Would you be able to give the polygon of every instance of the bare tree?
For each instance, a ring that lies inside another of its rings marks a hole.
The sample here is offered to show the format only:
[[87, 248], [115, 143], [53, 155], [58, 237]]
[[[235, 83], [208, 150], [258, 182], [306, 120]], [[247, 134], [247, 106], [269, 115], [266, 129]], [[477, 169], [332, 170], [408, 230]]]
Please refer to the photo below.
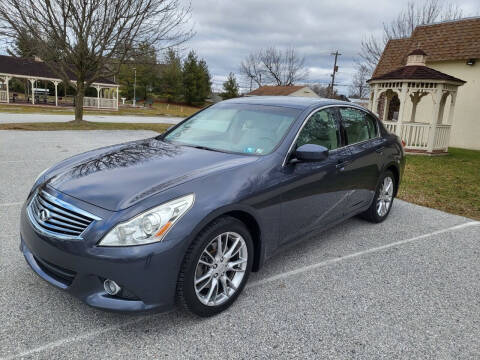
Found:
[[138, 51], [139, 43], [159, 47], [178, 44], [188, 39], [193, 34], [185, 25], [190, 13], [189, 7], [182, 7], [179, 0], [5, 0], [0, 1], [0, 35], [8, 41], [15, 42], [25, 34], [29, 35], [34, 53], [42, 59], [53, 72], [67, 85], [73, 79], [73, 85], [76, 89], [75, 104], [75, 121], [81, 121], [83, 116], [83, 100], [86, 88], [99, 79], [111, 76], [117, 72], [119, 65], [129, 58], [132, 51]]
[[365, 98], [369, 92], [369, 88], [366, 82], [369, 78], [370, 72], [367, 66], [362, 63], [358, 63], [356, 67], [356, 71], [353, 77], [352, 82], [349, 88], [349, 96], [355, 98]]
[[423, 3], [410, 1], [405, 8], [398, 15], [393, 21], [383, 24], [383, 34], [381, 38], [372, 35], [364, 39], [361, 44], [361, 49], [359, 56], [367, 67], [371, 73], [378, 63], [385, 46], [390, 39], [410, 37], [416, 26], [430, 24], [439, 21], [460, 19], [463, 15], [461, 8], [456, 3], [446, 3], [441, 0], [425, 0]]
[[278, 49], [274, 47], [270, 47], [250, 54], [247, 57], [240, 65], [240, 72], [246, 77], [260, 86], [267, 84], [271, 84], [289, 86], [303, 80], [306, 80], [308, 76], [308, 70], [305, 64], [305, 58], [298, 55], [294, 48], [289, 48], [285, 50]]

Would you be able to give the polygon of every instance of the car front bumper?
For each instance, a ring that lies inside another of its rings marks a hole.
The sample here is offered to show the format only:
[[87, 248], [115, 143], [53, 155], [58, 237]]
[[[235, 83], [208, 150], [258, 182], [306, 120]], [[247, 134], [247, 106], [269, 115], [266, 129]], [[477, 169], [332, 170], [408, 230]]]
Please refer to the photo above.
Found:
[[[179, 241], [176, 246], [165, 242], [127, 248], [107, 248], [87, 245], [87, 241], [80, 240], [70, 241], [48, 238], [37, 232], [30, 222], [24, 206], [22, 210], [20, 232], [21, 239], [20, 248], [27, 262], [36, 274], [54, 286], [64, 290], [88, 304], [94, 307], [114, 311], [127, 311], [131, 312], [152, 310], [161, 311], [166, 311], [174, 307], [177, 276], [180, 264], [185, 250]], [[122, 290], [119, 294], [114, 296], [108, 295], [104, 289], [103, 283], [105, 279], [111, 279], [121, 286]]]

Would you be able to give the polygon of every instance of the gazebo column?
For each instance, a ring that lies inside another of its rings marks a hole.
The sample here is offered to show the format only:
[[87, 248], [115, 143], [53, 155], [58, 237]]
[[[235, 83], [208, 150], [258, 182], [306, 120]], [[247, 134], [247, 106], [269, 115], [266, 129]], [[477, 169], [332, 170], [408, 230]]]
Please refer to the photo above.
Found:
[[378, 84], [374, 84], [373, 87], [373, 97], [371, 100], [370, 109], [373, 113], [378, 114], [378, 93], [379, 91]]
[[408, 96], [408, 83], [404, 82], [403, 81], [400, 94], [399, 101], [400, 101], [400, 105], [398, 117], [398, 123], [396, 129], [396, 134], [401, 137], [402, 137], [402, 129], [404, 121]]
[[59, 82], [57, 81], [53, 81], [55, 89], [55, 106], [58, 106], [58, 86]]
[[452, 125], [453, 123], [453, 119], [457, 94], [457, 93], [456, 91], [450, 93], [451, 99], [449, 112], [448, 119], [448, 125]]
[[388, 92], [385, 92], [385, 98], [383, 114], [383, 122], [388, 121], [388, 117], [390, 102], [393, 96], [391, 92], [390, 91], [386, 91]]
[[29, 79], [30, 83], [31, 83], [32, 93], [32, 104], [35, 104], [35, 85], [36, 79]]
[[429, 134], [427, 146], [427, 153], [432, 153], [434, 149], [436, 135], [438, 119], [439, 118], [442, 95], [443, 85], [439, 83], [436, 92], [432, 93], [433, 103], [433, 109], [431, 121], [429, 127]]
[[97, 85], [95, 88], [97, 89], [97, 108], [100, 108], [100, 95], [101, 87]]
[[7, 103], [9, 103], [9, 80], [12, 78], [8, 76], [5, 76], [6, 91]]

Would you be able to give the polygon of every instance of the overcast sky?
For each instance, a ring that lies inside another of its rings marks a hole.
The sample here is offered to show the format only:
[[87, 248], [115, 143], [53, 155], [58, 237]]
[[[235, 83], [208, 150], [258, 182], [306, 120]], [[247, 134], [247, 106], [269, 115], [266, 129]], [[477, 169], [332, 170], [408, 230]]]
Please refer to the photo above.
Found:
[[[245, 88], [249, 82], [240, 78], [239, 63], [252, 51], [274, 45], [282, 48], [290, 46], [294, 46], [300, 54], [305, 55], [310, 72], [309, 82], [328, 83], [333, 65], [333, 57], [329, 54], [338, 49], [341, 54], [338, 64], [340, 68], [337, 77], [340, 91], [345, 93], [349, 87], [340, 85], [349, 84], [354, 68], [354, 60], [359, 52], [361, 39], [370, 34], [381, 34], [383, 23], [394, 17], [406, 4], [408, 0], [239, 0], [192, 0], [192, 22], [197, 35], [183, 46], [187, 49], [194, 49], [200, 57], [206, 60], [213, 78], [214, 88], [219, 88], [229, 72], [234, 72]], [[480, 0], [459, 0], [455, 1], [463, 10], [465, 16], [480, 13]]]

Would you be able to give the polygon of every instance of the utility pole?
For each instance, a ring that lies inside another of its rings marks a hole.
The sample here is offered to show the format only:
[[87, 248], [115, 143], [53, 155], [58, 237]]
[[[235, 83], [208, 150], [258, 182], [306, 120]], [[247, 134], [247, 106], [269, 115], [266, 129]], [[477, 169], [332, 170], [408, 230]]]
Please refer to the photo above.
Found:
[[330, 92], [330, 98], [333, 98], [334, 92], [335, 77], [335, 73], [338, 72], [337, 60], [338, 56], [342, 55], [337, 50], [333, 53], [330, 54], [334, 56], [335, 56], [333, 71], [331, 75], [332, 78], [330, 88], [329, 94]]

